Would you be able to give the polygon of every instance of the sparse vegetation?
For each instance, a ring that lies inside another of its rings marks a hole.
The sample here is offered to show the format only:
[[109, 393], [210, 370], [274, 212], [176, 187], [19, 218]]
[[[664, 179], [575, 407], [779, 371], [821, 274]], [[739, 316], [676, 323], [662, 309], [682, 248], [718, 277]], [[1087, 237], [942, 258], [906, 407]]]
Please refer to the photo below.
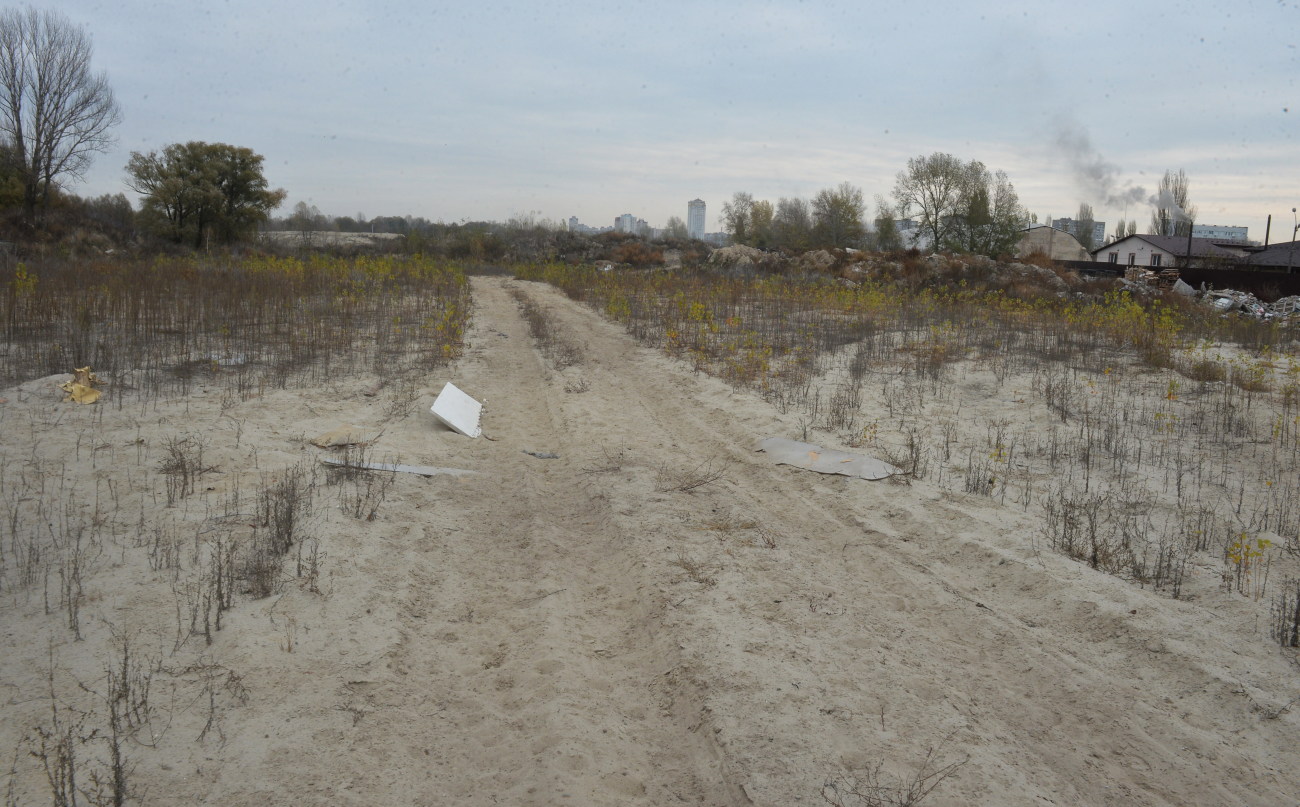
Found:
[[539, 349], [551, 362], [554, 368], [558, 371], [583, 363], [582, 348], [566, 338], [554, 321], [552, 315], [520, 289], [514, 288], [512, 292], [531, 334]]
[[[782, 412], [795, 412], [800, 440], [822, 430], [853, 446], [867, 443], [912, 477], [1042, 514], [1050, 546], [1095, 568], [1181, 596], [1189, 567], [1213, 562], [1216, 550], [1228, 585], [1242, 595], [1266, 597], [1270, 556], [1300, 533], [1300, 509], [1292, 504], [1300, 475], [1300, 412], [1293, 335], [1274, 324], [1213, 317], [1178, 298], [1139, 300], [1119, 291], [1100, 289], [1040, 267], [1002, 266], [978, 257], [905, 256], [901, 262], [869, 258], [849, 285], [825, 277], [737, 276], [699, 273], [619, 273], [556, 265], [523, 266], [520, 277], [548, 281], [625, 325], [635, 337], [734, 385], [755, 389]], [[1005, 420], [989, 420], [984, 440], [962, 442], [951, 425], [967, 403], [953, 384], [958, 366], [998, 386], [1016, 384], [1017, 406], [1039, 407], [1055, 421], [1012, 435]], [[885, 415], [864, 428], [858, 423], [869, 400]], [[681, 489], [667, 469], [659, 469], [659, 490]], [[1210, 452], [1211, 464], [1193, 462], [1199, 452]], [[1086, 294], [1058, 294], [1071, 283]]]
[[716, 458], [711, 458], [688, 468], [677, 468], [665, 464], [660, 466], [656, 473], [655, 487], [660, 492], [689, 492], [720, 481], [725, 477], [726, 469], [725, 462]]
[[907, 774], [894, 775], [885, 771], [885, 762], [881, 760], [861, 770], [832, 778], [821, 787], [821, 796], [827, 803], [836, 807], [913, 807], [922, 803], [931, 793], [969, 761], [969, 757], [953, 762], [944, 762], [944, 743], [928, 748], [917, 768]]
[[686, 579], [706, 588], [717, 585], [716, 573], [719, 571], [717, 567], [692, 557], [685, 553], [679, 551], [674, 559], [670, 561], [670, 564], [680, 569], [684, 574]]
[[0, 383], [14, 383], [89, 365], [106, 381], [108, 403], [121, 408], [131, 397], [143, 401], [187, 393], [198, 384], [226, 389], [235, 401], [244, 401], [295, 383], [320, 384], [334, 375], [366, 369], [397, 378], [427, 371], [459, 355], [468, 319], [468, 286], [457, 267], [419, 258], [379, 257], [344, 259], [317, 255], [309, 258], [159, 258], [151, 260], [67, 260], [55, 257], [0, 270], [4, 347], [0, 354]]
[[[23, 799], [75, 783], [83, 799], [139, 798], [133, 776], [152, 770], [159, 737], [171, 744], [238, 742], [238, 707], [254, 695], [231, 667], [230, 646], [271, 648], [278, 665], [298, 665], [329, 640], [314, 611], [361, 604], [332, 594], [385, 569], [356, 563], [344, 538], [430, 552], [418, 585], [437, 588], [450, 529], [412, 533], [393, 507], [419, 485], [440, 493], [458, 483], [364, 469], [372, 448], [342, 448], [343, 466], [323, 471], [307, 441], [342, 401], [399, 434], [433, 367], [457, 355], [469, 308], [464, 281], [427, 268], [456, 301], [426, 295], [417, 271], [401, 260], [256, 260], [251, 262], [303, 293], [291, 300], [267, 284], [241, 304], [208, 286], [204, 271], [237, 273], [232, 265], [189, 264], [176, 281], [211, 300], [179, 302], [195, 321], [152, 307], [167, 294], [120, 291], [110, 269], [100, 279], [117, 309], [88, 298], [84, 322], [43, 295], [81, 267], [15, 272], [0, 291], [10, 312], [0, 365], [13, 381], [66, 367], [73, 339], [110, 364], [100, 405], [67, 405], [7, 420], [0, 475], [0, 588], [6, 602], [103, 667], [58, 677], [58, 725], [44, 715], [46, 764], [22, 751]], [[864, 257], [852, 283], [825, 275], [780, 277], [534, 267], [525, 274], [550, 279], [689, 367], [758, 393], [812, 442], [854, 445], [901, 468], [913, 489], [810, 476], [806, 497], [862, 488], [886, 499], [925, 493], [951, 512], [1011, 509], [1037, 517], [1032, 528], [1006, 535], [1171, 597], [1219, 598], [1262, 615], [1257, 632], [1293, 649], [1300, 610], [1294, 565], [1300, 526], [1300, 404], [1288, 335], [1272, 327], [1201, 319], [1175, 302], [1143, 303], [1119, 294], [1035, 295], [1033, 278], [1000, 279], [998, 267], [970, 264], [972, 283], [947, 259]], [[684, 460], [682, 433], [662, 442], [596, 432], [612, 446], [568, 444], [560, 463], [527, 463], [524, 494], [547, 491], [544, 475], [581, 489], [592, 507], [557, 531], [516, 537], [525, 552], [574, 551], [567, 531], [620, 529], [669, 513], [667, 554], [619, 559], [646, 571], [647, 598], [677, 624], [693, 624], [692, 599], [762, 621], [772, 635], [733, 643], [736, 651], [768, 664], [763, 642], [786, 648], [785, 632], [813, 641], [818, 625], [852, 625], [862, 617], [842, 577], [813, 588], [801, 567], [820, 554], [855, 570], [916, 559], [931, 546], [968, 539], [893, 528], [916, 513], [915, 501], [861, 520], [863, 539], [769, 517], [734, 480], [754, 478], [728, 464], [738, 449], [712, 446]], [[963, 765], [933, 752], [911, 770], [883, 761], [836, 775], [821, 792], [828, 804], [919, 804]], [[516, 299], [547, 365], [550, 390], [582, 391], [587, 384], [553, 347], [574, 337], [556, 326], [576, 321], [531, 287]], [[151, 631], [107, 628], [101, 616], [125, 597], [107, 582], [106, 568], [138, 583]], [[301, 408], [301, 423], [270, 431], [250, 413], [274, 395]], [[476, 603], [438, 628], [454, 642], [499, 613]], [[868, 619], [886, 623], [907, 598], [884, 590]], [[953, 612], [989, 615], [964, 586], [952, 584]], [[377, 689], [358, 715], [381, 721], [394, 693]], [[406, 626], [437, 622], [426, 602], [403, 601]], [[62, 457], [44, 455], [36, 440], [57, 428], [68, 448]], [[524, 680], [504, 650], [492, 686]], [[567, 414], [606, 404], [604, 394], [562, 399]], [[490, 593], [504, 612], [519, 606], [517, 585]], [[738, 592], [777, 581], [788, 588], [748, 602]], [[188, 395], [210, 423], [169, 406], [173, 396]], [[590, 343], [592, 377], [605, 383], [606, 354]], [[516, 447], [480, 442], [473, 451], [519, 459]], [[590, 646], [597, 659], [628, 652], [599, 636]], [[135, 326], [154, 335], [149, 344], [120, 321], [140, 304]], [[227, 333], [205, 305], [246, 326]], [[839, 701], [817, 705], [855, 715], [864, 704]], [[659, 543], [654, 539], [611, 542], [610, 552]], [[789, 694], [807, 698], [807, 680], [791, 675]], [[1010, 564], [1004, 571], [1014, 587], [1029, 573]], [[249, 642], [249, 624], [272, 624]], [[318, 397], [281, 394], [302, 387]]]
[[365, 521], [373, 521], [394, 483], [394, 471], [374, 470], [364, 467], [372, 462], [372, 452], [369, 447], [349, 446], [344, 449], [341, 464], [330, 467], [330, 480], [340, 485], [339, 499], [341, 510], [353, 518]]
[[[125, 804], [142, 799], [133, 777], [140, 749], [155, 749], [177, 722], [195, 726], [191, 739], [224, 741], [227, 713], [250, 696], [239, 674], [218, 660], [231, 612], [252, 600], [284, 593], [295, 577], [304, 593], [322, 594], [326, 548], [316, 528], [331, 515], [317, 510], [318, 466], [315, 457], [268, 463], [246, 439], [239, 407], [281, 389], [326, 387], [341, 373], [372, 373], [394, 381], [387, 400], [375, 401], [376, 417], [402, 418], [419, 398], [414, 379], [459, 355], [469, 313], [467, 280], [457, 268], [421, 259], [315, 257], [308, 260], [252, 257], [69, 260], [53, 256], [0, 267], [0, 383], [6, 386], [89, 365], [102, 380], [102, 398], [92, 407], [44, 409], [18, 430], [6, 419], [0, 455], [0, 576], [6, 607], [49, 622], [51, 647], [78, 641], [103, 672], [61, 670], [51, 654], [45, 719], [31, 729], [9, 773], [7, 804], [37, 803], [41, 790], [54, 804]], [[374, 519], [393, 476], [354, 469], [342, 486], [348, 516]], [[217, 422], [149, 423], [160, 403], [205, 393], [221, 404]], [[140, 583], [141, 601], [160, 608], [126, 607], [102, 574], [108, 569]], [[58, 429], [76, 436], [65, 456], [56, 456], [41, 442]], [[136, 424], [130, 441], [103, 437], [107, 422]], [[293, 616], [283, 643], [293, 649], [301, 640]], [[129, 617], [130, 627], [105, 622], [108, 613]], [[241, 459], [232, 465], [211, 458], [233, 454]]]

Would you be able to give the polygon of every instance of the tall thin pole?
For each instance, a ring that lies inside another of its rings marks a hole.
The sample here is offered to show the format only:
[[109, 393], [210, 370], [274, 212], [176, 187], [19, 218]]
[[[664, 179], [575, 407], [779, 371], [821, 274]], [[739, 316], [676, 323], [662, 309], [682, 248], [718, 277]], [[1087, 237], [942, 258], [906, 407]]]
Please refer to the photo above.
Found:
[[[1292, 274], [1292, 266], [1295, 250], [1295, 238], [1297, 230], [1300, 230], [1300, 223], [1296, 223], [1294, 227], [1291, 241], [1288, 247], [1288, 257], [1287, 274]], [[1296, 208], [1293, 206], [1293, 222], [1296, 222]]]

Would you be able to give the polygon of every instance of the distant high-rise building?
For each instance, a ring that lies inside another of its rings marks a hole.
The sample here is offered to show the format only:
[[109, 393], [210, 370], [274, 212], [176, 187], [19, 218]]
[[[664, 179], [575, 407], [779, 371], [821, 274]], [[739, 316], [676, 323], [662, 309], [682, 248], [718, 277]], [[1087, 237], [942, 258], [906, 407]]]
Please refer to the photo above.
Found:
[[637, 232], [636, 225], [636, 217], [628, 212], [615, 218], [615, 231], [625, 233], [634, 234]]
[[1192, 236], [1244, 243], [1248, 242], [1248, 228], [1239, 226], [1206, 225], [1194, 224], [1192, 228]]
[[705, 225], [706, 205], [704, 201], [699, 199], [694, 199], [688, 203], [687, 231], [690, 238], [697, 239], [703, 239], [705, 235]]
[[[1049, 222], [1052, 227], [1069, 233], [1079, 240], [1081, 244], [1085, 243], [1084, 235], [1080, 230], [1080, 222], [1070, 218], [1060, 218]], [[1105, 231], [1106, 223], [1102, 221], [1093, 221], [1090, 239], [1091, 249], [1100, 246], [1105, 242]]]
[[568, 221], [568, 225], [569, 231], [580, 234], [589, 235], [594, 235], [613, 230], [609, 227], [601, 228], [592, 227], [581, 223], [576, 216], [571, 216]]

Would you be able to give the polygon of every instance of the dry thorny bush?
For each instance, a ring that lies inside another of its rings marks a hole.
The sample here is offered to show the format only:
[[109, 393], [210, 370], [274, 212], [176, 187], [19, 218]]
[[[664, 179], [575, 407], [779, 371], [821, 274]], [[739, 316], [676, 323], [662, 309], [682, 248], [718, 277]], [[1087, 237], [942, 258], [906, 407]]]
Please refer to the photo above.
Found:
[[709, 458], [697, 464], [684, 468], [676, 467], [667, 463], [660, 465], [656, 472], [655, 487], [658, 492], [689, 492], [724, 480], [727, 468], [726, 462], [718, 458]]
[[885, 771], [885, 763], [883, 759], [863, 769], [832, 778], [822, 786], [821, 795], [827, 803], [836, 807], [913, 807], [922, 803], [931, 793], [969, 761], [969, 757], [953, 762], [944, 762], [946, 740], [928, 749], [916, 769], [905, 774], [894, 775]]

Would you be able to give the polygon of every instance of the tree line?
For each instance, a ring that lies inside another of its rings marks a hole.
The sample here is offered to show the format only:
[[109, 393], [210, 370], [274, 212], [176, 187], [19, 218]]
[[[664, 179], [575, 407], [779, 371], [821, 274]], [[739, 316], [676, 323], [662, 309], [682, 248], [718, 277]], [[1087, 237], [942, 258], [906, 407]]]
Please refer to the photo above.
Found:
[[[62, 190], [65, 182], [82, 178], [94, 154], [105, 152], [113, 141], [110, 132], [122, 116], [105, 74], [90, 70], [91, 42], [85, 32], [56, 11], [28, 8], [0, 11], [0, 211], [19, 211], [0, 223], [29, 236], [50, 224], [51, 211], [193, 247], [242, 241], [266, 224], [287, 193], [270, 187], [262, 171], [263, 157], [244, 146], [196, 141], [171, 144], [157, 151], [133, 152], [126, 167], [127, 187], [141, 196], [138, 214], [122, 194], [84, 200]], [[780, 197], [774, 204], [740, 190], [722, 205], [722, 226], [734, 242], [764, 249], [798, 249], [851, 247], [891, 250], [909, 246], [998, 256], [1013, 253], [1023, 229], [1037, 219], [1025, 209], [1005, 171], [990, 171], [983, 163], [938, 152], [913, 158], [898, 175], [889, 199], [876, 195], [876, 213], [869, 224], [863, 190], [847, 181], [818, 192], [810, 199]], [[301, 202], [288, 217], [270, 224], [283, 229], [389, 232], [418, 237], [445, 226], [409, 217], [329, 217]], [[1167, 170], [1152, 201], [1150, 234], [1186, 235], [1197, 213], [1189, 201], [1187, 176]], [[1085, 247], [1092, 248], [1092, 206], [1082, 204], [1075, 229]], [[669, 239], [686, 239], [686, 223], [674, 216], [665, 230]], [[1120, 220], [1114, 238], [1135, 233], [1137, 223]], [[900, 219], [916, 226], [905, 237], [897, 225]]]
[[[867, 207], [862, 189], [848, 182], [819, 191], [811, 200], [781, 197], [776, 203], [755, 199], [749, 192], [737, 192], [722, 207], [722, 226], [735, 242], [764, 249], [871, 248], [886, 251], [918, 245], [934, 250], [976, 253], [995, 256], [1013, 253], [1021, 231], [1032, 220], [1004, 171], [991, 171], [978, 159], [965, 162], [949, 154], [939, 152], [913, 158], [897, 176], [891, 200], [877, 195], [875, 216], [868, 226]], [[905, 238], [898, 226], [898, 219], [913, 221], [922, 238]]]

